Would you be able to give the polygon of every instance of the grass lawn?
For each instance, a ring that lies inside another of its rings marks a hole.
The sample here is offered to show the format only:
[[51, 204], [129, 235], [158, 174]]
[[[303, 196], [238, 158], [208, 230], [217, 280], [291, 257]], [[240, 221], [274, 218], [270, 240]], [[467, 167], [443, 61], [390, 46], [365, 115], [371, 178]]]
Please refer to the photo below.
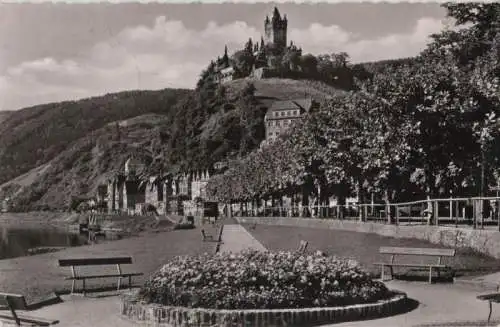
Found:
[[[247, 228], [250, 233], [269, 250], [293, 250], [298, 248], [300, 240], [305, 240], [309, 242], [308, 251], [320, 250], [329, 254], [351, 258], [356, 260], [368, 271], [378, 276], [381, 269], [372, 264], [388, 258], [378, 253], [380, 246], [425, 247], [445, 247], [421, 240], [385, 237], [375, 234], [336, 230], [282, 226], [257, 225], [255, 229]], [[456, 256], [452, 258], [443, 258], [443, 262], [452, 266], [456, 272], [456, 276], [477, 275], [500, 270], [500, 260], [492, 258], [470, 250], [457, 250]], [[408, 258], [401, 258], [402, 262], [416, 262], [427, 263], [429, 259], [416, 256]], [[427, 272], [420, 272], [416, 275], [427, 275]], [[247, 227], [250, 225], [242, 225]]]
[[[144, 276], [132, 278], [133, 285], [141, 285], [148, 276], [173, 257], [179, 255], [194, 255], [206, 252], [213, 253], [216, 244], [212, 242], [202, 242], [200, 228], [189, 230], [184, 230], [153, 232], [143, 233], [139, 236], [113, 241], [104, 242], [99, 244], [70, 248], [57, 252], [18, 258], [0, 260], [0, 292], [20, 293], [26, 296], [28, 303], [32, 303], [44, 298], [52, 292], [68, 292], [71, 288], [71, 282], [63, 279], [71, 274], [69, 267], [58, 267], [58, 259], [67, 258], [117, 256], [131, 256], [133, 260], [133, 265], [122, 265], [122, 272], [143, 272]], [[96, 287], [111, 286], [115, 287], [117, 280], [113, 278], [86, 281], [87, 287], [91, 289]], [[83, 267], [82, 271], [88, 271], [94, 273], [103, 272], [110, 269], [115, 272], [116, 268], [112, 265], [110, 268], [94, 267]], [[209, 232], [215, 234], [215, 227], [203, 227]], [[77, 291], [81, 286], [81, 281], [77, 281]], [[129, 282], [123, 279], [122, 285]]]

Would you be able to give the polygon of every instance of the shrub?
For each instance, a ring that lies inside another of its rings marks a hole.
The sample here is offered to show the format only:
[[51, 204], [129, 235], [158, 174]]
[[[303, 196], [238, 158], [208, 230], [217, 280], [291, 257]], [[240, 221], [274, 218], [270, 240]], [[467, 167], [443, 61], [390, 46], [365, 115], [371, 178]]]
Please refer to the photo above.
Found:
[[259, 252], [251, 249], [237, 254], [220, 253], [213, 255], [207, 254], [190, 257], [176, 257], [151, 276], [139, 292], [138, 300], [148, 303], [155, 303], [163, 305], [220, 309], [260, 309], [338, 306], [372, 302], [389, 297], [390, 293], [383, 283], [372, 280], [368, 274], [361, 270], [356, 261], [326, 256], [320, 253], [312, 254], [301, 254], [293, 252]]
[[182, 222], [183, 223], [176, 223], [173, 228], [175, 230], [180, 230], [193, 229], [195, 228], [194, 224], [190, 223], [186, 223]]

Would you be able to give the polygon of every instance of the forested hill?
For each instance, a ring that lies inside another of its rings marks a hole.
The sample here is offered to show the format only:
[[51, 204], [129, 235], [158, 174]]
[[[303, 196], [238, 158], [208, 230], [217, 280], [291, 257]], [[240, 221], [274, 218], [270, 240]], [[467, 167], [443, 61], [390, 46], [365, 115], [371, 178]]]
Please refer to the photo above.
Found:
[[51, 160], [71, 146], [73, 142], [90, 134], [106, 125], [107, 123], [149, 113], [167, 114], [181, 98], [192, 93], [194, 91], [178, 89], [166, 89], [159, 91], [138, 91], [124, 92], [74, 101], [45, 104], [23, 109], [10, 113], [3, 122], [0, 115], [0, 184], [7, 181]]
[[0, 166], [9, 168], [1, 172], [0, 199], [7, 197], [13, 198], [17, 210], [52, 209], [67, 208], [73, 197], [94, 196], [97, 185], [123, 166], [128, 157], [132, 155], [140, 157], [149, 166], [146, 173], [175, 172], [207, 167], [220, 160], [246, 154], [257, 148], [264, 137], [263, 117], [268, 107], [273, 101], [299, 98], [310, 96], [320, 99], [332, 97], [343, 92], [320, 82], [314, 81], [282, 79], [236, 80], [221, 87], [212, 85], [198, 90], [174, 90], [126, 92], [72, 102], [57, 103], [28, 108], [15, 113], [0, 126], [0, 143], [2, 147], [0, 155]]
[[0, 124], [2, 124], [2, 122], [6, 120], [13, 112], [14, 111], [0, 111]]

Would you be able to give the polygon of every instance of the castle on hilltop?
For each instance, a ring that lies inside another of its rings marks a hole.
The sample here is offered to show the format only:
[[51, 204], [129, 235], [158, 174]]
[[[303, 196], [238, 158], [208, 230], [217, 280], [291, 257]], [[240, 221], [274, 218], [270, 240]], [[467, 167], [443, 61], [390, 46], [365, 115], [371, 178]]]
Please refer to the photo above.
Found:
[[243, 49], [238, 51], [230, 58], [227, 52], [227, 45], [225, 48], [224, 55], [220, 57], [213, 63], [215, 74], [215, 82], [224, 83], [237, 78], [251, 77], [255, 78], [284, 77], [299, 70], [299, 60], [302, 54], [302, 49], [295, 46], [292, 41], [287, 47], [287, 35], [288, 21], [286, 14], [282, 17], [278, 9], [275, 7], [270, 19], [268, 14], [264, 21], [264, 34], [261, 38], [260, 42], [254, 42], [250, 38]]
[[273, 14], [271, 21], [267, 15], [264, 24], [265, 36], [264, 40], [266, 47], [276, 49], [280, 52], [286, 48], [287, 40], [287, 31], [288, 21], [285, 13], [282, 19], [277, 8], [275, 6]]

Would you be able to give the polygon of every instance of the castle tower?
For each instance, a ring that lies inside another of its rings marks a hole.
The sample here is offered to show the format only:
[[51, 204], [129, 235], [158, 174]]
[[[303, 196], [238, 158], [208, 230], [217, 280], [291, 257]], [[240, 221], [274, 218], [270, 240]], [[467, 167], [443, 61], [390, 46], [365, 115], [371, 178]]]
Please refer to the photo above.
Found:
[[286, 15], [282, 18], [277, 8], [275, 6], [273, 14], [271, 20], [267, 15], [265, 21], [265, 43], [269, 46], [280, 50], [284, 50], [287, 45], [287, 20]]

